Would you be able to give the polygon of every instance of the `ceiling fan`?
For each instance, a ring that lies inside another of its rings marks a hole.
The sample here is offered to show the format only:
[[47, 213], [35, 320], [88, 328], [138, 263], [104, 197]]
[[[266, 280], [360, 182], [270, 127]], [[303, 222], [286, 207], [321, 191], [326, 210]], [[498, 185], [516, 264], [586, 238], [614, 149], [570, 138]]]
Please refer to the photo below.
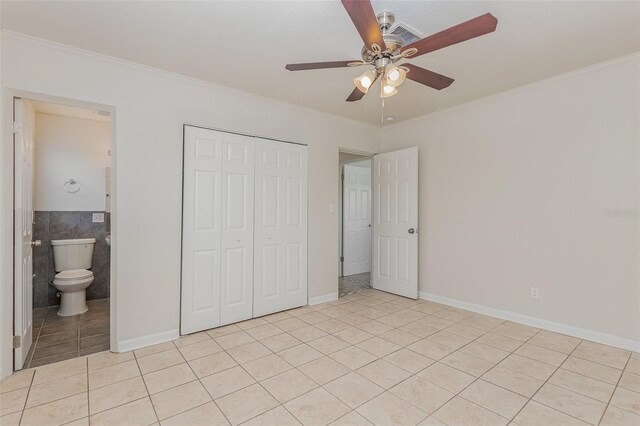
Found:
[[392, 96], [398, 93], [397, 89], [407, 78], [438, 90], [443, 89], [451, 85], [454, 80], [450, 78], [412, 64], [405, 63], [398, 66], [394, 63], [407, 58], [412, 58], [495, 31], [497, 24], [497, 19], [489, 13], [482, 15], [406, 45], [401, 37], [389, 31], [396, 19], [391, 12], [384, 12], [376, 16], [369, 0], [342, 0], [343, 5], [353, 22], [365, 44], [361, 52], [362, 60], [286, 64], [285, 69], [293, 71], [373, 65], [374, 69], [368, 70], [354, 80], [356, 87], [345, 101], [350, 102], [357, 101], [363, 98], [377, 79], [381, 76], [380, 97], [384, 98]]

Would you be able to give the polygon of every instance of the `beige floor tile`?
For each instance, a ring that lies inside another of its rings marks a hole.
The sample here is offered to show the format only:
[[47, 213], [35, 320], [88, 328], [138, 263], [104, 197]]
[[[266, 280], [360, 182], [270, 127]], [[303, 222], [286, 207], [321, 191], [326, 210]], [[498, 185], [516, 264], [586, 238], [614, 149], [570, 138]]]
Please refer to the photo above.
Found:
[[459, 351], [456, 351], [439, 361], [442, 363], [477, 377], [482, 375], [494, 366], [493, 362], [474, 357]]
[[143, 357], [137, 359], [138, 364], [142, 373], [145, 374], [165, 368], [185, 362], [184, 358], [176, 348]]
[[296, 329], [288, 332], [293, 336], [303, 342], [307, 342], [327, 335], [327, 333], [311, 325], [307, 325], [307, 326]]
[[121, 353], [117, 353], [106, 351], [89, 355], [87, 358], [88, 362], [88, 368], [90, 371], [96, 369], [103, 368], [112, 365], [132, 360], [134, 359], [134, 355], [132, 351]]
[[460, 321], [463, 319], [468, 317], [470, 315], [466, 315], [455, 312], [446, 309], [434, 313], [431, 315], [441, 318], [456, 322]]
[[606, 411], [600, 424], [600, 426], [637, 426], [640, 422], [640, 416], [634, 414], [628, 411], [623, 410], [613, 406], [609, 405]]
[[373, 335], [364, 331], [354, 327], [351, 327], [340, 331], [334, 334], [335, 336], [348, 343], [352, 344], [356, 344], [373, 337]]
[[355, 372], [352, 372], [324, 385], [324, 388], [340, 400], [353, 409], [359, 406], [385, 391], [385, 390]]
[[314, 326], [328, 333], [332, 334], [350, 327], [348, 325], [336, 319], [332, 318], [327, 320], [314, 324]]
[[528, 399], [522, 396], [488, 382], [481, 380], [477, 380], [460, 393], [460, 396], [507, 419], [512, 419], [521, 409], [527, 403]]
[[281, 403], [284, 403], [314, 389], [319, 386], [315, 382], [296, 369], [292, 369], [272, 377], [261, 382], [262, 386]]
[[368, 364], [378, 359], [373, 355], [361, 349], [354, 346], [351, 346], [344, 349], [334, 353], [329, 356], [347, 367], [353, 370], [355, 370]]
[[5, 426], [19, 426], [22, 415], [22, 413], [23, 412], [19, 411], [14, 413], [5, 415], [4, 416], [0, 416], [0, 425]]
[[76, 375], [37, 385], [31, 387], [26, 404], [26, 408], [32, 407], [63, 398], [81, 393], [87, 392], [88, 388], [86, 372]]
[[120, 363], [111, 365], [100, 369], [90, 370], [88, 375], [89, 385], [89, 389], [94, 389], [121, 381], [133, 378], [141, 375], [137, 362], [135, 360], [131, 360]]
[[4, 416], [11, 413], [18, 412], [24, 409], [29, 389], [25, 388], [3, 393], [0, 399], [0, 416]]
[[580, 343], [581, 339], [549, 331], [543, 330], [529, 340], [529, 343], [542, 347], [566, 354], [570, 354], [577, 346]]
[[571, 371], [559, 368], [548, 381], [550, 383], [555, 385], [578, 393], [590, 397], [599, 401], [607, 403], [613, 393], [615, 386]]
[[217, 426], [230, 425], [215, 403], [212, 401], [209, 402], [162, 421], [162, 426], [183, 426], [187, 425], [198, 426]]
[[306, 327], [308, 324], [296, 318], [292, 317], [272, 323], [277, 327], [286, 332], [289, 332], [299, 328]]
[[448, 426], [443, 423], [432, 416], [430, 416], [417, 425], [420, 426]]
[[560, 352], [527, 343], [525, 343], [513, 353], [558, 367], [565, 361], [568, 355]]
[[150, 425], [156, 423], [157, 419], [153, 407], [149, 398], [145, 398], [90, 416], [90, 422], [91, 426], [114, 426], [112, 425], [125, 426], [129, 425], [134, 426]]
[[615, 385], [617, 384], [622, 374], [622, 370], [607, 366], [594, 362], [571, 356], [563, 363], [562, 368], [568, 370]]
[[315, 349], [323, 354], [328, 355], [350, 346], [348, 343], [332, 335], [328, 335], [308, 342], [308, 345]]
[[302, 342], [294, 337], [287, 333], [283, 333], [278, 335], [268, 338], [261, 340], [261, 343], [274, 352], [279, 352], [294, 346], [301, 344]]
[[460, 349], [460, 351], [469, 355], [489, 361], [497, 363], [509, 356], [509, 352], [489, 345], [474, 341]]
[[216, 400], [217, 405], [231, 423], [235, 425], [242, 423], [278, 406], [278, 402], [265, 390], [259, 384], [255, 384], [225, 396]]
[[244, 423], [243, 426], [299, 426], [300, 424], [291, 413], [289, 413], [283, 406], [278, 406]]
[[444, 345], [440, 343], [425, 338], [410, 345], [407, 348], [415, 352], [419, 353], [432, 359], [437, 360], [442, 358], [454, 352], [456, 349], [452, 347]]
[[205, 332], [199, 332], [193, 334], [182, 336], [177, 339], [173, 340], [174, 345], [179, 348], [189, 345], [206, 341], [212, 338]]
[[385, 392], [355, 410], [374, 424], [379, 425], [415, 425], [427, 417], [427, 414], [396, 396], [389, 392]]
[[233, 357], [238, 364], [242, 364], [273, 354], [270, 350], [260, 342], [255, 341], [250, 343], [227, 350], [227, 353]]
[[147, 374], [143, 376], [145, 383], [150, 394], [154, 394], [176, 386], [181, 385], [196, 380], [196, 377], [189, 365], [184, 363]]
[[136, 377], [131, 379], [119, 382], [93, 390], [89, 391], [89, 401], [90, 415], [113, 408], [120, 405], [140, 399], [148, 395], [145, 385], [141, 377]]
[[433, 413], [439, 408], [452, 398], [454, 394], [419, 377], [413, 376], [390, 389], [390, 392], [416, 407], [425, 413], [429, 415]]
[[536, 379], [523, 373], [505, 368], [500, 366], [496, 366], [481, 377], [487, 381], [529, 398], [533, 396], [544, 383], [544, 381]]
[[625, 370], [619, 382], [618, 386], [632, 391], [640, 393], [640, 375], [634, 374]]
[[155, 410], [158, 417], [161, 421], [211, 401], [211, 398], [205, 389], [199, 381], [196, 381], [175, 387], [150, 396]]
[[533, 398], [535, 401], [582, 420], [589, 423], [596, 425], [599, 421], [605, 410], [606, 404], [576, 393], [548, 383], [539, 390]]
[[312, 361], [302, 366], [298, 367], [299, 370], [317, 383], [321, 385], [333, 380], [350, 372], [351, 370], [333, 359], [326, 357], [322, 357], [322, 358]]
[[379, 337], [385, 340], [400, 346], [403, 347], [407, 346], [421, 339], [420, 337], [406, 331], [399, 329], [393, 329], [393, 330], [383, 333]]
[[312, 313], [305, 314], [297, 317], [298, 319], [303, 321], [307, 323], [308, 324], [315, 324], [330, 319], [330, 317], [321, 313], [322, 312], [310, 312]]
[[491, 332], [518, 340], [527, 341], [540, 331], [540, 329], [520, 324], [509, 322], [505, 322], [496, 327], [491, 330]]
[[435, 362], [429, 358], [405, 348], [403, 348], [384, 357], [385, 360], [413, 374], [417, 373]]
[[245, 330], [268, 324], [269, 323], [262, 318], [253, 318], [255, 319], [251, 319], [244, 321], [240, 322], [236, 324], [240, 329]]
[[241, 331], [241, 330], [238, 326], [234, 324], [224, 326], [204, 331], [212, 338], [222, 337], [226, 335], [235, 333]]
[[638, 359], [631, 357], [628, 362], [626, 368], [625, 366], [625, 371], [627, 371], [636, 374], [640, 374], [640, 359]]
[[514, 354], [511, 354], [500, 363], [499, 365], [514, 371], [520, 372], [540, 380], [547, 380], [554, 372], [556, 368], [548, 364], [518, 355]]
[[490, 330], [498, 326], [504, 322], [504, 320], [480, 314], [476, 314], [459, 322], [462, 324], [471, 326], [485, 330]]
[[581, 358], [600, 363], [614, 368], [623, 369], [629, 358], [630, 353], [631, 352], [609, 346], [587, 341], [582, 341], [571, 355]]
[[357, 328], [374, 335], [378, 335], [390, 331], [394, 328], [388, 325], [375, 320], [372, 320], [356, 325]]
[[204, 341], [180, 347], [179, 350], [183, 356], [187, 361], [193, 360], [201, 357], [219, 352], [223, 350], [214, 340], [210, 339]]
[[213, 338], [223, 349], [227, 350], [250, 343], [256, 340], [244, 331], [240, 331]]
[[140, 349], [134, 351], [135, 357], [138, 358], [144, 357], [166, 351], [170, 350], [175, 349], [175, 345], [171, 341], [162, 343], [150, 346]]
[[39, 384], [82, 373], [87, 371], [87, 357], [80, 357], [52, 364], [37, 368], [33, 380], [33, 384]]
[[286, 312], [280, 312], [272, 314], [262, 317], [266, 322], [272, 323], [289, 318], [291, 318], [291, 315]]
[[465, 338], [473, 340], [477, 339], [486, 333], [486, 331], [462, 324], [454, 324], [443, 330], [449, 333], [457, 335]]
[[477, 339], [477, 342], [481, 343], [509, 352], [516, 350], [524, 342], [504, 336], [488, 332]]
[[378, 360], [357, 370], [358, 373], [364, 377], [385, 389], [389, 389], [400, 382], [408, 378], [411, 374], [404, 370], [384, 360]]
[[[412, 319], [405, 318], [394, 313], [395, 314], [391, 314], [376, 318], [375, 320], [382, 323], [387, 325], [395, 329], [395, 328], [400, 327], [416, 320], [420, 318], [410, 320]], [[358, 313], [362, 314], [361, 312]]]
[[457, 393], [466, 387], [475, 380], [475, 377], [440, 363], [435, 363], [418, 373], [418, 376], [451, 392]]
[[351, 412], [331, 423], [330, 426], [370, 426], [373, 424], [355, 411], [351, 411]]
[[563, 413], [554, 409], [533, 401], [529, 401], [513, 420], [520, 426], [539, 426], [543, 425], [574, 426], [587, 426], [587, 423]]
[[88, 400], [87, 395], [83, 393], [45, 404], [41, 405], [25, 410], [23, 414], [21, 424], [26, 426], [59, 425], [83, 418], [88, 416]]
[[0, 382], [0, 394], [3, 393], [20, 389], [26, 388], [30, 386], [35, 372], [35, 370], [32, 369], [28, 370], [24, 370], [16, 372], [7, 377]]
[[435, 412], [433, 416], [437, 419], [449, 425], [488, 426], [493, 426], [506, 425], [508, 420], [490, 411], [460, 397], [456, 396]]
[[257, 340], [261, 340], [267, 338], [283, 333], [283, 330], [275, 326], [270, 324], [265, 324], [267, 325], [262, 325], [257, 327], [246, 330], [247, 333]]
[[189, 362], [189, 364], [195, 373], [197, 377], [201, 378], [239, 365], [225, 352], [220, 352]]
[[274, 354], [249, 362], [243, 365], [243, 368], [252, 376], [257, 380], [260, 381], [267, 379], [292, 368], [293, 367], [277, 355]]
[[307, 363], [314, 360], [322, 357], [324, 355], [322, 353], [306, 344], [303, 344], [286, 349], [277, 354], [290, 364], [296, 367]]
[[443, 330], [429, 336], [426, 339], [454, 349], [458, 349], [467, 344], [472, 340], [455, 334], [449, 333]]
[[328, 392], [320, 387], [310, 392], [300, 396], [290, 401], [283, 406], [292, 414], [304, 425], [325, 425], [341, 417], [350, 411], [348, 407]]
[[364, 316], [370, 319], [377, 319], [385, 316], [389, 314], [389, 313], [379, 310], [374, 307], [367, 307], [363, 309], [356, 312], [358, 313], [356, 314]]
[[213, 399], [216, 399], [246, 387], [255, 383], [255, 380], [241, 367], [237, 366], [203, 378], [202, 377], [201, 382]]
[[611, 399], [610, 404], [616, 407], [633, 413], [640, 416], [640, 394], [623, 388], [618, 387], [613, 395]]
[[422, 338], [425, 338], [429, 336], [438, 332], [442, 328], [437, 328], [423, 323], [421, 320], [415, 322], [407, 324], [399, 328], [399, 329], [410, 333]]
[[355, 345], [359, 348], [365, 350], [370, 353], [377, 357], [381, 358], [398, 350], [401, 349], [401, 346], [383, 339], [379, 337], [374, 337]]

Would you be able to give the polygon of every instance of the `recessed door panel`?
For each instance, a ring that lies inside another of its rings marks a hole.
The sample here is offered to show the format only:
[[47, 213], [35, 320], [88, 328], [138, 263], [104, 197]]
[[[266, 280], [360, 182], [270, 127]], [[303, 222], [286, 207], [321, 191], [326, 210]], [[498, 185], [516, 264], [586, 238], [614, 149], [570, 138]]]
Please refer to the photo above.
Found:
[[192, 298], [193, 310], [194, 313], [201, 313], [205, 311], [218, 310], [219, 299], [218, 301], [215, 294], [215, 286], [218, 281], [219, 270], [217, 250], [203, 250], [194, 252], [193, 257], [193, 271], [194, 289]]

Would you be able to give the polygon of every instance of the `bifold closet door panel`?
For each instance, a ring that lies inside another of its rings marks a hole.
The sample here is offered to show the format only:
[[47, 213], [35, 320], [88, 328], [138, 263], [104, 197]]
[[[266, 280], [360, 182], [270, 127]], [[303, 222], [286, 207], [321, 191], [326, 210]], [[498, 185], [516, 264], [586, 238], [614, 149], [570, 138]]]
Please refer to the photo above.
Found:
[[220, 325], [220, 291], [221, 287], [220, 260], [221, 239], [222, 173], [223, 136], [221, 132], [185, 126], [184, 144], [183, 209], [182, 285], [181, 310], [181, 334], [186, 334]]
[[222, 216], [222, 236], [221, 269], [222, 282], [221, 291], [221, 313], [220, 326], [252, 318], [253, 314], [253, 271], [254, 265], [253, 254], [254, 244], [253, 239], [254, 217], [254, 142], [255, 138], [227, 133], [224, 133], [223, 140]]
[[255, 184], [254, 273], [254, 317], [260, 316], [300, 306], [307, 304], [307, 146], [272, 141], [256, 138]]

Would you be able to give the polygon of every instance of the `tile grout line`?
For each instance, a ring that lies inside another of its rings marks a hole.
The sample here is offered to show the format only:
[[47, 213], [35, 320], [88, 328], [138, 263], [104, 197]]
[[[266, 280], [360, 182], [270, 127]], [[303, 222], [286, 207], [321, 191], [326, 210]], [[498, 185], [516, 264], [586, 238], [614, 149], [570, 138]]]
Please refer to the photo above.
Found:
[[631, 357], [633, 353], [631, 351], [627, 360], [620, 376], [607, 403], [606, 402], [605, 408], [597, 424], [598, 425], [600, 425], [608, 409], [611, 404], [612, 399], [619, 387], [620, 382], [631, 359]]

